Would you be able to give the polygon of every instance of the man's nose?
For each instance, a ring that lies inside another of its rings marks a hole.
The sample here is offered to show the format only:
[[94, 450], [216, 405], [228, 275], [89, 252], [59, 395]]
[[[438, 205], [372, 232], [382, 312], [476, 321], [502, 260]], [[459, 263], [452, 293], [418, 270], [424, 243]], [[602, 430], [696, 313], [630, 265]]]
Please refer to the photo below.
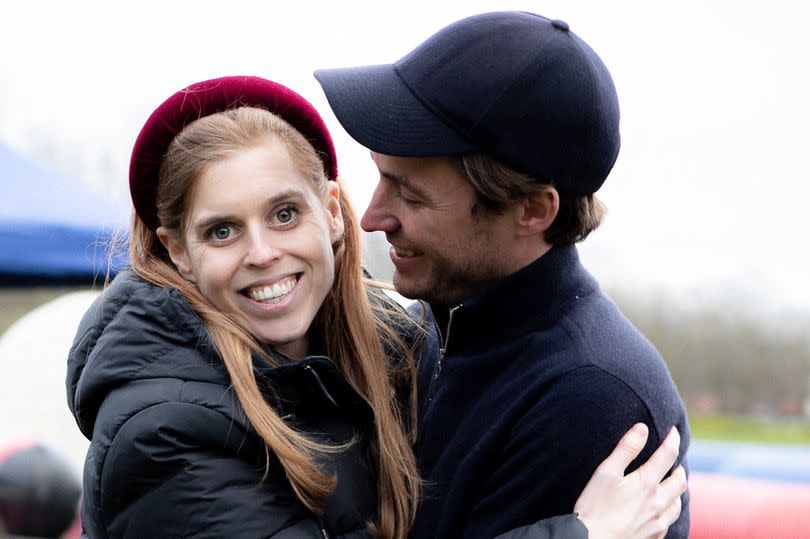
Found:
[[395, 232], [399, 229], [401, 225], [399, 220], [392, 210], [389, 202], [390, 198], [386, 192], [386, 188], [381, 181], [374, 192], [368, 207], [362, 217], [361, 222], [362, 229], [367, 232], [381, 231], [387, 234]]

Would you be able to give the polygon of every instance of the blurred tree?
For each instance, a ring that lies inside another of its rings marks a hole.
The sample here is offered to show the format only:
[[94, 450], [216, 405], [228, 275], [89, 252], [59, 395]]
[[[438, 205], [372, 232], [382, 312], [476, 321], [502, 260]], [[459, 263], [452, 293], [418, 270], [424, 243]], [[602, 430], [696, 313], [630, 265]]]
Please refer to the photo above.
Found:
[[810, 326], [810, 319], [804, 324], [792, 324], [787, 330], [770, 321], [743, 314], [742, 309], [733, 310], [721, 305], [707, 305], [699, 310], [682, 308], [673, 300], [657, 302], [620, 292], [612, 294], [624, 312], [662, 353], [682, 394], [689, 406], [716, 406], [716, 412], [780, 414], [798, 415], [802, 413], [802, 404], [808, 397], [808, 380], [810, 376], [810, 336], [797, 328]]

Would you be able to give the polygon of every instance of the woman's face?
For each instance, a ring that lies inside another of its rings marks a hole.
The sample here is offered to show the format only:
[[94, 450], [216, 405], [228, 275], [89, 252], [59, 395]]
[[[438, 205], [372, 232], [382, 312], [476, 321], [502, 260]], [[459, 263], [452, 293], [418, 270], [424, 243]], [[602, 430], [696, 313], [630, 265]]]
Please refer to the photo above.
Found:
[[307, 331], [333, 283], [335, 265], [332, 245], [343, 235], [343, 222], [339, 202], [339, 188], [336, 182], [328, 181], [325, 193], [319, 192], [315, 184], [300, 171], [284, 144], [274, 138], [260, 146], [241, 150], [207, 168], [196, 180], [185, 219], [186, 233], [182, 239], [162, 228], [157, 231], [182, 276], [195, 283], [201, 292], [215, 307], [230, 315], [259, 341], [273, 345], [279, 351], [291, 357], [301, 357], [307, 353]]

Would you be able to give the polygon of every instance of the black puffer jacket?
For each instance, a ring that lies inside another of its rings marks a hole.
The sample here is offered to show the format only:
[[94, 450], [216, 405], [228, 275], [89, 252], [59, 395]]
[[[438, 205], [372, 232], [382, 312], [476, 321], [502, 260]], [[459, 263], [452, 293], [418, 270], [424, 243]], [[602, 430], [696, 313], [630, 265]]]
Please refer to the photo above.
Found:
[[366, 522], [376, 515], [377, 484], [368, 444], [373, 425], [372, 410], [326, 357], [312, 357], [274, 367], [255, 367], [261, 388], [280, 415], [324, 441], [343, 442], [358, 434], [358, 441], [349, 450], [334, 457], [327, 465], [338, 476], [337, 489], [329, 498], [322, 518], [314, 517], [295, 497], [277, 460], [271, 459], [269, 474], [263, 482], [265, 448], [238, 405], [225, 368], [213, 348], [199, 318], [175, 290], [151, 286], [127, 270], [119, 275], [83, 318], [69, 356], [67, 379], [68, 403], [82, 432], [92, 440], [85, 463], [82, 520], [85, 534], [93, 538], [116, 537], [277, 537], [367, 537]]

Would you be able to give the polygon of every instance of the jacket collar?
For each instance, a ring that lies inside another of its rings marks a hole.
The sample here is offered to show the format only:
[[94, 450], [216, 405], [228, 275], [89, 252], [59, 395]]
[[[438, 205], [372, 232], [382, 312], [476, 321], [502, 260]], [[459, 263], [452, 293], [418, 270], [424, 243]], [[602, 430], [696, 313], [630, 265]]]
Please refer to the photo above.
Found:
[[373, 413], [368, 403], [345, 378], [333, 362], [325, 356], [309, 356], [295, 361], [285, 360], [274, 367], [259, 359], [254, 358], [254, 370], [259, 388], [264, 396], [280, 416], [295, 414], [300, 420], [309, 417], [325, 417], [335, 414], [353, 417], [357, 424], [372, 424], [374, 419]]

